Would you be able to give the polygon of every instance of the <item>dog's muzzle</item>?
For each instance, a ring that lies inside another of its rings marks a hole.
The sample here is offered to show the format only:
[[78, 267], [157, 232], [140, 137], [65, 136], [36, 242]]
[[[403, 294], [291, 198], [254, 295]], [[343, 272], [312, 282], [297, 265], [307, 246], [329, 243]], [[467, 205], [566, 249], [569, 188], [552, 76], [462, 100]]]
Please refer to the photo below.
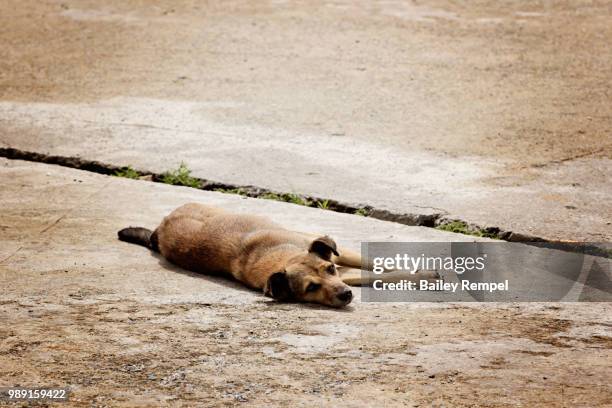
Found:
[[338, 292], [336, 296], [338, 300], [344, 303], [345, 305], [351, 302], [353, 297], [353, 294], [350, 288], [343, 288], [342, 290]]

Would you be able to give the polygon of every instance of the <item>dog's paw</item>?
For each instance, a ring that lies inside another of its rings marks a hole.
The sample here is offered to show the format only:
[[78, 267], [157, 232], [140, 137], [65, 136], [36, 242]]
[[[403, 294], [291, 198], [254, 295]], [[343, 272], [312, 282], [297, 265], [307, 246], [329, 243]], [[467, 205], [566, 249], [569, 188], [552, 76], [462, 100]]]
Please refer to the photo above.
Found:
[[441, 279], [441, 276], [438, 271], [432, 270], [418, 270], [414, 275], [420, 280], [426, 280], [430, 282], [434, 282]]
[[414, 273], [402, 270], [391, 270], [375, 276], [376, 278], [384, 281], [385, 282], [394, 282], [407, 281], [418, 282], [421, 280], [426, 280], [429, 282], [434, 282], [437, 280], [441, 279], [440, 275], [437, 271], [431, 270], [421, 270]]

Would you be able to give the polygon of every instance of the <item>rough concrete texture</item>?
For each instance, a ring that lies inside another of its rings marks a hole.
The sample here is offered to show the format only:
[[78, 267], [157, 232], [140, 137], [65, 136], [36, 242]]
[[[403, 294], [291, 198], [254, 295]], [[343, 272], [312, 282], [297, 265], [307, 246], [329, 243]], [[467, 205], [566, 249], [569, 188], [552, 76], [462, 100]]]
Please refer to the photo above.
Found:
[[608, 1], [510, 2], [481, 1], [468, 4], [439, 0], [414, 3], [409, 1], [230, 2], [207, 4], [192, 0], [150, 3], [133, 1], [6, 1], [0, 6], [0, 146], [75, 156], [160, 172], [185, 161], [198, 177], [235, 184], [246, 184], [370, 205], [397, 213], [434, 214], [548, 239], [606, 241], [612, 237], [611, 219], [612, 163], [611, 43], [612, 15]]
[[274, 202], [92, 174], [55, 166], [0, 160], [0, 275], [3, 286], [0, 297], [0, 384], [71, 386], [73, 392], [68, 406], [247, 406], [324, 406], [340, 404], [347, 407], [486, 406], [546, 406], [599, 407], [612, 405], [610, 378], [612, 309], [609, 303], [585, 304], [507, 304], [361, 303], [358, 297], [348, 310], [335, 310], [314, 306], [278, 303], [225, 280], [188, 273], [165, 263], [143, 248], [116, 241], [116, 230], [127, 225], [153, 226], [172, 208], [189, 201], [200, 201], [240, 211], [269, 215], [291, 228], [330, 233], [345, 245], [354, 246], [366, 239], [391, 239], [401, 241], [465, 240], [469, 237]]

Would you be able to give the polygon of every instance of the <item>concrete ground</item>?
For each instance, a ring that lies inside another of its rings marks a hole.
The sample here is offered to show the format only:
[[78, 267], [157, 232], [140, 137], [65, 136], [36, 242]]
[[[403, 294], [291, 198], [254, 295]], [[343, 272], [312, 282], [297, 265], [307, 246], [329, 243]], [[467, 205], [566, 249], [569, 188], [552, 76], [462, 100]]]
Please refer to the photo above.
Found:
[[70, 386], [73, 391], [68, 406], [232, 406], [281, 407], [341, 405], [351, 407], [504, 406], [611, 407], [612, 309], [609, 303], [487, 304], [465, 303], [362, 303], [358, 292], [355, 302], [345, 310], [276, 302], [225, 280], [189, 273], [169, 265], [143, 248], [117, 241], [115, 231], [130, 224], [154, 227], [165, 214], [184, 202], [197, 201], [251, 213], [271, 215], [289, 228], [330, 234], [351, 248], [366, 240], [429, 241], [467, 240], [471, 237], [281, 203], [93, 174], [61, 167], [0, 159], [0, 276], [2, 284], [0, 302], [0, 385], [44, 385]]
[[462, 4], [446, 0], [410, 1], [323, 1], [296, 3], [277, 1], [205, 3], [196, 0], [147, 2], [132, 1], [8, 0], [0, 3], [0, 147], [80, 157], [161, 172], [185, 161], [198, 177], [234, 184], [246, 184], [370, 205], [399, 214], [427, 214], [549, 239], [603, 242], [612, 239], [612, 105], [611, 101], [612, 15], [608, 1], [504, 2], [486, 0]]

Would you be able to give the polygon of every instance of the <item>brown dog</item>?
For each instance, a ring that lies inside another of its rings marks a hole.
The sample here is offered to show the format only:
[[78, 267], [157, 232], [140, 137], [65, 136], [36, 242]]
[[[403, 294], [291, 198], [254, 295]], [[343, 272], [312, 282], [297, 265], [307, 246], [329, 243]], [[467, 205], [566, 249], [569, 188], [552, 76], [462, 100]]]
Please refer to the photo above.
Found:
[[[167, 260], [188, 270], [210, 274], [228, 274], [251, 288], [263, 290], [265, 294], [279, 300], [311, 302], [337, 307], [345, 306], [351, 302], [353, 295], [349, 285], [363, 285], [380, 276], [363, 276], [360, 270], [353, 268], [361, 268], [361, 256], [357, 253], [337, 247], [335, 242], [328, 236], [317, 236], [287, 230], [263, 217], [248, 215], [231, 214], [220, 209], [191, 202], [180, 207], [166, 217], [154, 232], [144, 228], [132, 227], [117, 232], [120, 240], [142, 245], [162, 254]], [[401, 279], [418, 279], [413, 275], [386, 273], [384, 281], [397, 281]], [[420, 278], [432, 278], [421, 274]], [[340, 265], [341, 273], [335, 268]]]

